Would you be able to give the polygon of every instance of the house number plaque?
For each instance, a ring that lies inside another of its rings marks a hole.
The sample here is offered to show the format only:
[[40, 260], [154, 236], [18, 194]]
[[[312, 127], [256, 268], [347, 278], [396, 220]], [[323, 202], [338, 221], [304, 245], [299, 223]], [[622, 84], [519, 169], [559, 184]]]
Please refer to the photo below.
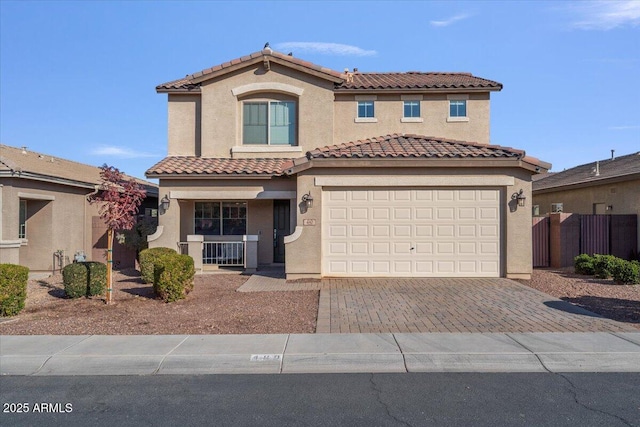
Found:
[[315, 226], [316, 224], [316, 219], [303, 219], [303, 225], [306, 226]]

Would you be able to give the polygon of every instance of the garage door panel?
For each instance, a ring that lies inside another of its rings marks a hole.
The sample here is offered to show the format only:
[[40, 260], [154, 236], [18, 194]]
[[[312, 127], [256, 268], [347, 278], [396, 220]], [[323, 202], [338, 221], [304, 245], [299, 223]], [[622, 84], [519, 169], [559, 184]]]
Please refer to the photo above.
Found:
[[465, 276], [470, 277], [485, 276], [496, 277], [500, 275], [500, 190], [452, 189], [358, 189], [325, 190], [323, 197], [323, 274], [329, 276], [423, 276], [442, 277]]

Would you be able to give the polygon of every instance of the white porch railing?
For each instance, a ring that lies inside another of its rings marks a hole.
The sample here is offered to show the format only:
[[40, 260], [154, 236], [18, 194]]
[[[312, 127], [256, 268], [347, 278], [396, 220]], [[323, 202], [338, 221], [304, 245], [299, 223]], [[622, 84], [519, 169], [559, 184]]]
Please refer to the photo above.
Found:
[[203, 264], [206, 265], [233, 266], [245, 266], [245, 259], [244, 242], [240, 241], [223, 242], [205, 241], [203, 250]]
[[[177, 247], [179, 252], [191, 256], [194, 260], [194, 266], [197, 272], [201, 272], [208, 266], [219, 266], [242, 267], [249, 272], [253, 272], [257, 269], [258, 241], [259, 239], [257, 235], [247, 235], [241, 236], [241, 240], [226, 240], [206, 241], [202, 235], [187, 235], [187, 241], [177, 242]], [[225, 235], [220, 238], [224, 239]]]

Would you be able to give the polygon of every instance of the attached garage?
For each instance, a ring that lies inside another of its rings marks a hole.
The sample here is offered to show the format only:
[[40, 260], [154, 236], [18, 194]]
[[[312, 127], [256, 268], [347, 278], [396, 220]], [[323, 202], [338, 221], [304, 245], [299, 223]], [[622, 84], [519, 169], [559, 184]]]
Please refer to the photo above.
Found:
[[323, 256], [322, 275], [341, 277], [501, 277], [501, 225], [500, 210], [501, 190], [496, 188], [332, 188], [328, 187], [323, 190]]
[[381, 137], [318, 148], [291, 162], [287, 169], [289, 175], [296, 176], [298, 197], [300, 201], [295, 232], [286, 238], [286, 279], [334, 277], [503, 277], [529, 280], [532, 269], [531, 214], [530, 198], [532, 174], [548, 169], [550, 165], [513, 148], [413, 135], [388, 135]]

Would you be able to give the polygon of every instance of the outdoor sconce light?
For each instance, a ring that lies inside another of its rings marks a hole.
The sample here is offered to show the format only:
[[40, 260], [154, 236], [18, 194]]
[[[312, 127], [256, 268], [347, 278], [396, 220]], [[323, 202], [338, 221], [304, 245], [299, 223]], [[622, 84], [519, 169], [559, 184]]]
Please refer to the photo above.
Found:
[[526, 197], [523, 192], [523, 189], [520, 189], [519, 192], [513, 193], [511, 197], [512, 200], [517, 200], [517, 205], [520, 207], [525, 207]]
[[306, 203], [306, 207], [309, 208], [313, 207], [313, 198], [310, 193], [308, 193], [303, 195], [302, 198], [302, 202]]
[[161, 209], [166, 212], [169, 208], [170, 204], [170, 201], [167, 195], [166, 195], [161, 199], [160, 204]]

